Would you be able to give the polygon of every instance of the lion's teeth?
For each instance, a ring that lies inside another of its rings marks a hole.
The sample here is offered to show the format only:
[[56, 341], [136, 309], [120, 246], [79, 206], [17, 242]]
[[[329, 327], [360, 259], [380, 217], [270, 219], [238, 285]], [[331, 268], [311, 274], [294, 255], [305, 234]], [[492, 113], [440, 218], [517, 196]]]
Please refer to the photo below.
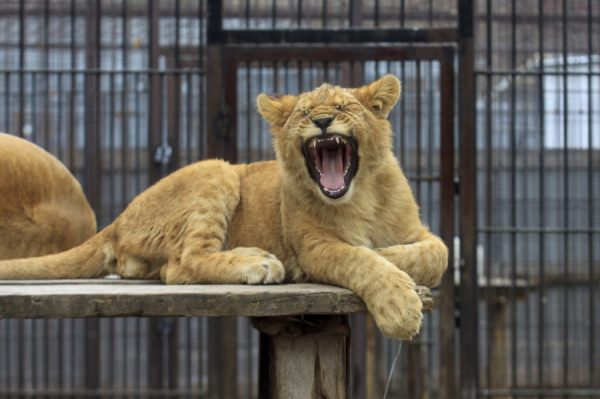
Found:
[[337, 137], [335, 139], [337, 144], [338, 143], [339, 145], [339, 138]]

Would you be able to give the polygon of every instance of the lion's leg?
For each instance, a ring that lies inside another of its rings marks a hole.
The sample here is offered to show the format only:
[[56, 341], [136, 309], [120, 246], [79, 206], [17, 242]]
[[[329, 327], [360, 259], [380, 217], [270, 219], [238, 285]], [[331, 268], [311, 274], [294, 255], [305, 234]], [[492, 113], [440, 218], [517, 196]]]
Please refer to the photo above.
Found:
[[310, 279], [317, 282], [336, 285], [348, 288], [358, 294], [364, 301], [381, 330], [386, 336], [398, 339], [409, 339], [418, 333], [422, 316], [421, 310], [422, 306], [421, 300], [414, 290], [414, 283], [408, 274], [400, 270], [385, 259], [366, 247], [356, 247], [331, 239], [322, 239], [307, 237], [303, 250], [298, 252], [302, 268]]
[[170, 257], [166, 266], [161, 269], [161, 277], [168, 284], [239, 284], [243, 283], [254, 284], [277, 283], [283, 281], [285, 273], [282, 263], [268, 253], [257, 248], [240, 248], [229, 251], [223, 251], [231, 218], [239, 202], [240, 194], [240, 184], [238, 174], [230, 167], [224, 167], [218, 177], [213, 170], [212, 179], [204, 184], [202, 192], [198, 193], [199, 200], [195, 210], [187, 218], [187, 230], [180, 254]]
[[403, 245], [397, 245], [385, 248], [375, 249], [375, 252], [397, 266], [401, 270], [405, 272], [412, 277], [416, 284], [431, 287], [436, 286], [439, 282], [448, 265], [448, 251], [442, 240], [430, 233], [426, 233], [424, 239], [415, 243]]

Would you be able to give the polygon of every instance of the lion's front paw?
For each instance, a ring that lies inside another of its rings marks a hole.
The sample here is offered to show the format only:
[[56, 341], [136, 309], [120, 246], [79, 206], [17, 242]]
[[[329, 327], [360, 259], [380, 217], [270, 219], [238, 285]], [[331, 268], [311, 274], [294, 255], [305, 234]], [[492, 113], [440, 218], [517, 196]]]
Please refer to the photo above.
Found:
[[411, 282], [394, 276], [394, 278], [390, 278], [383, 286], [367, 303], [369, 309], [382, 333], [391, 338], [405, 340], [409, 340], [419, 332], [422, 318], [422, 303], [418, 295], [413, 288]]
[[241, 277], [242, 281], [244, 281], [248, 284], [274, 284], [283, 282], [285, 275], [285, 270], [283, 265], [274, 255], [270, 255], [269, 258], [261, 257], [248, 257], [248, 263], [240, 269]]

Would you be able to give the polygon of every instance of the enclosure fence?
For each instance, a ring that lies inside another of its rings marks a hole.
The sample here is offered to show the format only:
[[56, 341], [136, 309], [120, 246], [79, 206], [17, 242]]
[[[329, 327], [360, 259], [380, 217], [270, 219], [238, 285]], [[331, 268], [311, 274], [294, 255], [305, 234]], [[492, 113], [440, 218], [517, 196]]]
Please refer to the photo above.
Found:
[[[422, 221], [443, 236], [455, 255], [441, 288], [434, 315], [426, 315], [420, 336], [404, 344], [388, 397], [451, 397], [466, 393], [478, 396], [600, 397], [600, 98], [600, 4], [592, 0], [488, 0], [468, 1], [442, 0], [231, 0], [8, 0], [0, 3], [0, 129], [38, 144], [57, 156], [79, 180], [102, 228], [110, 224], [139, 192], [180, 167], [205, 158], [222, 157], [233, 163], [274, 159], [268, 124], [256, 112], [255, 99], [260, 92], [300, 94], [325, 82], [354, 88], [391, 72], [403, 82], [403, 94], [390, 116], [394, 137], [394, 150], [420, 205]], [[118, 318], [61, 320], [0, 320], [0, 397], [258, 397], [259, 335], [244, 318]], [[398, 343], [381, 335], [368, 315], [351, 316], [353, 393], [356, 398], [381, 397]]]

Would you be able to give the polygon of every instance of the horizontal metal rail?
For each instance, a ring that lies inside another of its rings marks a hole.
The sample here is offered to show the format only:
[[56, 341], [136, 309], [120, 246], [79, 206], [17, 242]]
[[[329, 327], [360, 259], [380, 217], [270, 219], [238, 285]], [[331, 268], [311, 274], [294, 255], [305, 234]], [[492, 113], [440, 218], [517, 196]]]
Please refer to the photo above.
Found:
[[590, 389], [568, 388], [550, 388], [528, 389], [520, 389], [482, 389], [478, 391], [478, 395], [490, 397], [499, 396], [596, 396], [600, 395], [600, 389]]
[[171, 75], [180, 75], [193, 74], [202, 75], [206, 74], [206, 69], [202, 68], [174, 69], [121, 69], [123, 70], [115, 69], [38, 69], [0, 68], [0, 74], [59, 74], [63, 75], [74, 74], [133, 74], [148, 74]]
[[479, 227], [476, 232], [503, 233], [515, 233], [538, 234], [544, 233], [547, 234], [600, 234], [600, 228], [592, 228], [588, 229], [580, 228], [575, 229], [573, 228], [533, 228], [525, 227], [521, 228], [517, 227]]
[[438, 43], [457, 42], [457, 28], [406, 29], [382, 29], [354, 28], [352, 29], [280, 29], [258, 30], [222, 30], [219, 38], [221, 43], [231, 44], [236, 43], [321, 43], [367, 43], [371, 42], [382, 43]]
[[205, 397], [209, 394], [207, 389], [199, 390], [167, 389], [141, 389], [137, 390], [133, 389], [30, 389], [0, 389], [0, 396], [36, 397], [43, 396], [68, 397], [112, 397], [116, 396], [139, 397]]
[[[545, 70], [531, 71], [505, 70], [476, 70], [474, 75], [488, 75], [501, 76], [505, 75], [514, 76], [547, 76], [551, 75], [558, 76], [600, 76], [600, 71], [567, 71], [563, 70], [559, 71], [551, 71], [544, 69]], [[562, 63], [561, 65], [556, 65], [562, 67]]]

